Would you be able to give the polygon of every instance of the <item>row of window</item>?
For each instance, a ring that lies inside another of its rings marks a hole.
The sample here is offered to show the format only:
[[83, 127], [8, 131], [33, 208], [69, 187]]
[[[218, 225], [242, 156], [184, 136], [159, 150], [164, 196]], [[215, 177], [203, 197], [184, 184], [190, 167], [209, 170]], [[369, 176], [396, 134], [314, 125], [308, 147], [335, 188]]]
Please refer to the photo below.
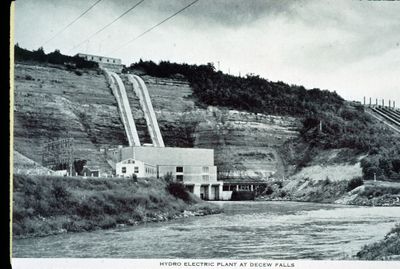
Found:
[[146, 167], [145, 170], [147, 174], [155, 174], [155, 172], [156, 174], [155, 169], [150, 168]]
[[[87, 56], [87, 59], [90, 60], [95, 60], [96, 57], [92, 56]], [[116, 60], [106, 59], [107, 62], [111, 62], [112, 60], [112, 63], [116, 63]], [[99, 61], [102, 61], [102, 57], [99, 57]]]
[[[146, 167], [145, 169], [145, 173], [148, 174], [154, 174], [156, 173], [155, 169], [150, 168]], [[139, 168], [140, 167], [136, 166], [134, 168], [134, 173], [137, 173], [135, 174], [139, 173]], [[126, 173], [127, 172], [127, 168], [126, 167], [122, 167], [121, 171], [122, 173]]]
[[[134, 173], [139, 173], [139, 167], [135, 166], [134, 169]], [[122, 167], [121, 170], [122, 173], [126, 173], [127, 170], [126, 167]]]
[[[176, 175], [176, 181], [181, 182], [183, 181], [184, 177], [183, 175]], [[202, 180], [205, 181], [209, 181], [209, 175], [202, 175]]]
[[[176, 167], [176, 172], [178, 173], [182, 173], [183, 171], [183, 167], [179, 166]], [[210, 167], [206, 166], [202, 168], [203, 173], [207, 173], [209, 172], [209, 168]]]
[[[236, 190], [236, 185], [223, 185], [223, 191], [232, 191]], [[251, 186], [249, 185], [239, 185], [238, 188], [240, 190], [249, 190], [249, 191], [251, 190]]]

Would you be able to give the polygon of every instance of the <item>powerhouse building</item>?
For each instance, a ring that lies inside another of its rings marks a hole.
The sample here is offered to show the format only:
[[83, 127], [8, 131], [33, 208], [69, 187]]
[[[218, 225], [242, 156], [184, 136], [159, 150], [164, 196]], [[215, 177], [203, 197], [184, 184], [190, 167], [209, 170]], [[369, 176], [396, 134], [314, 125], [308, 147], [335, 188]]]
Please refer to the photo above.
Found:
[[182, 182], [189, 191], [201, 198], [207, 200], [220, 200], [222, 192], [222, 183], [217, 181], [217, 168], [214, 164], [214, 149], [186, 148], [156, 147], [130, 146], [132, 147], [119, 148], [116, 154], [118, 161], [116, 165], [116, 173], [118, 176], [131, 177], [134, 173], [139, 177], [163, 177], [168, 174], [172, 175], [173, 179], [178, 182]]

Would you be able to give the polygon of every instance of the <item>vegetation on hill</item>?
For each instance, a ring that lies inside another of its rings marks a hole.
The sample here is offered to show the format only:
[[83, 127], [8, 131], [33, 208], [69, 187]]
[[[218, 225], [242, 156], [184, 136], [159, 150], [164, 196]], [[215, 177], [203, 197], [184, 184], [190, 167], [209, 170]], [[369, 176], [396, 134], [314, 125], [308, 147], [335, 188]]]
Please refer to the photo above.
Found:
[[239, 77], [225, 74], [220, 71], [216, 71], [212, 64], [202, 65], [193, 65], [173, 63], [162, 61], [158, 64], [151, 61], [140, 61], [131, 65], [130, 69], [140, 69], [144, 71], [149, 75], [157, 77], [171, 77], [177, 74], [185, 76], [189, 81], [193, 90], [194, 95], [202, 104], [209, 105], [222, 106], [240, 110], [244, 110], [257, 113], [288, 115], [298, 116], [307, 115], [311, 115], [321, 110], [331, 110], [335, 111], [343, 105], [344, 100], [338, 95], [329, 91], [316, 89], [308, 90], [301, 86], [288, 85], [282, 82], [271, 82], [258, 76], [250, 74], [245, 77]]
[[356, 254], [356, 257], [362, 260], [398, 260], [400, 256], [400, 223], [398, 223], [385, 237], [384, 239], [376, 243], [369, 245], [364, 246], [361, 251]]
[[[258, 113], [294, 116], [302, 119], [302, 126], [299, 131], [300, 137], [293, 141], [289, 141], [282, 150], [285, 162], [300, 168], [307, 166], [316, 154], [321, 150], [347, 148], [353, 150], [355, 155], [368, 155], [361, 163], [365, 180], [376, 178], [382, 180], [400, 180], [400, 140], [395, 138], [391, 131], [374, 122], [364, 111], [364, 107], [360, 105], [350, 104], [345, 101], [336, 93], [315, 88], [308, 90], [301, 86], [286, 84], [282, 82], [272, 82], [258, 76], [251, 74], [241, 77], [234, 76], [217, 71], [212, 64], [200, 65], [193, 65], [173, 63], [162, 61], [157, 64], [151, 61], [145, 61], [139, 60], [124, 71], [141, 70], [149, 75], [157, 77], [174, 77], [183, 76], [187, 78], [193, 90], [193, 96], [201, 106], [212, 105]], [[63, 55], [57, 50], [46, 55], [41, 47], [35, 51], [31, 51], [21, 48], [16, 44], [15, 49], [15, 61], [30, 61], [57, 64], [67, 64], [67, 66], [86, 67], [88, 68], [97, 67], [97, 63], [85, 60], [76, 56], [72, 57]]]
[[21, 175], [15, 174], [14, 179], [13, 206], [13, 235], [17, 237], [40, 236], [63, 232], [75, 232], [111, 228], [121, 225], [134, 225], [142, 222], [161, 221], [183, 216], [185, 211], [192, 211], [200, 215], [219, 213], [219, 207], [208, 203], [203, 202], [180, 186], [172, 186], [162, 179], [154, 179], [148, 180], [142, 179], [132, 180], [124, 178], [95, 178], [44, 176]]
[[54, 50], [56, 51], [46, 54], [41, 46], [38, 50], [32, 51], [22, 48], [17, 44], [14, 47], [14, 53], [15, 61], [30, 61], [42, 63], [46, 63], [62, 65], [66, 64], [70, 67], [74, 66], [78, 68], [97, 68], [98, 64], [92, 61], [88, 61], [82, 58], [77, 56], [73, 56], [73, 57], [61, 54], [60, 50]]
[[[288, 156], [285, 161], [300, 168], [306, 166], [320, 150], [345, 148], [352, 149], [355, 154], [369, 154], [363, 159], [362, 166], [365, 179], [374, 179], [374, 173], [379, 180], [400, 180], [400, 140], [394, 138], [392, 131], [386, 129], [375, 123], [364, 111], [364, 107], [360, 105], [351, 105], [343, 100], [338, 94], [326, 90], [314, 89], [306, 90], [303, 86], [290, 85], [280, 82], [272, 82], [255, 75], [240, 77], [229, 75], [216, 70], [212, 64], [202, 65], [194, 65], [171, 63], [164, 60], [157, 64], [151, 61], [141, 61], [131, 65], [126, 71], [139, 70], [156, 77], [173, 77], [179, 74], [187, 78], [193, 90], [193, 95], [200, 105], [210, 105], [242, 110], [258, 113], [293, 116], [302, 118], [302, 126], [299, 131], [301, 136], [294, 141], [290, 141], [285, 147], [283, 156]], [[294, 154], [286, 154], [290, 151]]]

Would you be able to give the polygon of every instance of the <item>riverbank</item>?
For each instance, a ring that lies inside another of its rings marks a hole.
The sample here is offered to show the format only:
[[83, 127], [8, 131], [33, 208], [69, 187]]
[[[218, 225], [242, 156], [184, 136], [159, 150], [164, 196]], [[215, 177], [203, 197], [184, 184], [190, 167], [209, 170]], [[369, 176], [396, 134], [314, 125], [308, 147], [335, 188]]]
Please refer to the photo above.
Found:
[[70, 232], [92, 231], [99, 229], [106, 229], [128, 225], [137, 225], [142, 223], [163, 221], [180, 218], [220, 213], [221, 211], [218, 205], [207, 203], [188, 193], [175, 197], [167, 189], [168, 184], [162, 179], [140, 179], [136, 180], [117, 178], [95, 178], [67, 177], [32, 175], [22, 175], [14, 174], [13, 208], [13, 238], [35, 237]]
[[368, 245], [364, 246], [361, 251], [359, 251], [356, 255], [357, 258], [363, 260], [400, 260], [400, 222], [384, 237], [384, 239], [378, 242]]
[[348, 205], [373, 206], [400, 206], [400, 182], [367, 181], [363, 181], [361, 186], [352, 185], [349, 180], [340, 180], [334, 181], [327, 178], [324, 180], [314, 180], [305, 178], [303, 179], [298, 179], [282, 181], [274, 181], [268, 182], [266, 188], [256, 199], [260, 201], [289, 201], [306, 202], [329, 203], [334, 203]]

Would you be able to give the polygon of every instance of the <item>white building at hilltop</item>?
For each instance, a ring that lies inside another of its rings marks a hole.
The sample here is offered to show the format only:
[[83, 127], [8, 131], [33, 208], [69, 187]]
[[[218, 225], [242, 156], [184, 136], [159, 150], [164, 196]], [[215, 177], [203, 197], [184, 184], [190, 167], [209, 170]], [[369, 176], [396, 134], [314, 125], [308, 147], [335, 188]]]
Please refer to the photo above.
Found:
[[123, 67], [121, 59], [103, 56], [89, 54], [79, 53], [76, 56], [80, 57], [88, 61], [92, 61], [98, 63], [99, 67], [106, 68], [115, 72], [119, 73], [122, 71]]

